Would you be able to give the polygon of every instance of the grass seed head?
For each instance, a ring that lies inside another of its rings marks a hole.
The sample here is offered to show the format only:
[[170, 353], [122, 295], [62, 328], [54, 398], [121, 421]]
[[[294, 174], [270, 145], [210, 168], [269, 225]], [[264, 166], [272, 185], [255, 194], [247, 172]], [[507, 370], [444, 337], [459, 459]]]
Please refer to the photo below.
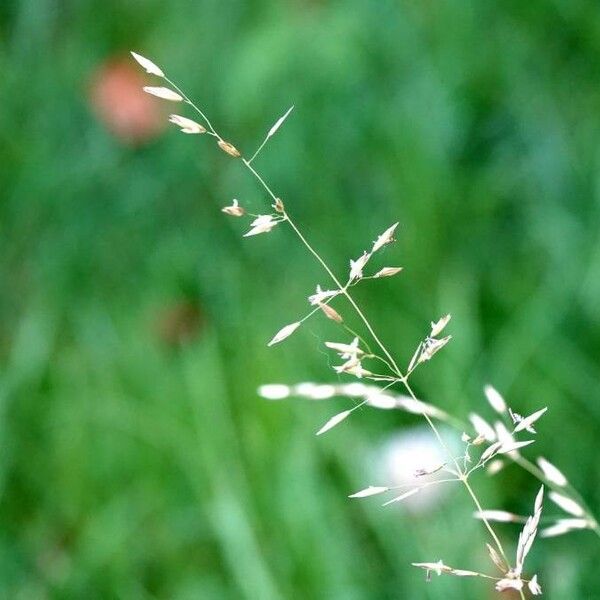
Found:
[[226, 153], [231, 156], [235, 158], [240, 158], [241, 154], [232, 144], [221, 139], [219, 139], [217, 143], [220, 148]]
[[153, 62], [145, 57], [135, 52], [131, 51], [132, 57], [145, 69], [148, 74], [154, 75], [162, 78], [164, 75], [163, 71]]
[[389, 277], [393, 276], [397, 274], [403, 270], [403, 268], [401, 267], [385, 267], [380, 270], [373, 276], [374, 278]]
[[149, 94], [168, 101], [179, 102], [183, 101], [183, 97], [179, 94], [169, 88], [163, 87], [148, 86], [144, 86], [143, 91]]
[[206, 128], [201, 125], [195, 121], [186, 117], [179, 115], [175, 114], [171, 114], [168, 121], [180, 127], [182, 132], [188, 134], [199, 134], [206, 133]]
[[237, 199], [233, 199], [232, 204], [221, 209], [223, 213], [236, 217], [242, 217], [245, 213], [245, 209], [240, 206]]
[[338, 323], [342, 323], [343, 319], [339, 313], [329, 305], [322, 303], [321, 302], [318, 306], [327, 317], [332, 320]]

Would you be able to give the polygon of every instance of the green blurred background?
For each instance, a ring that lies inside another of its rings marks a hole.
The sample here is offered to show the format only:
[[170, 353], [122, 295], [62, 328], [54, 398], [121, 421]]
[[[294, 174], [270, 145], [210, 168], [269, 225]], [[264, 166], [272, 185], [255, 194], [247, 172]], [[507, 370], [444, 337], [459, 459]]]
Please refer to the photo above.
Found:
[[[216, 149], [212, 140], [161, 127], [163, 105], [135, 92], [144, 78], [126, 55], [131, 48], [155, 60], [203, 106], [224, 136], [248, 153], [292, 102], [297, 108], [257, 162], [298, 223], [339, 273], [390, 223], [400, 220], [398, 241], [382, 262], [406, 267], [397, 279], [367, 283], [355, 293], [395, 354], [405, 363], [431, 319], [451, 311], [453, 343], [415, 376], [417, 394], [463, 417], [472, 409], [490, 416], [481, 388], [491, 381], [521, 414], [548, 405], [537, 444], [527, 456], [545, 455], [565, 472], [594, 508], [599, 504], [600, 293], [600, 8], [591, 1], [421, 2], [396, 0], [184, 1], [1, 0], [0, 7], [0, 589], [3, 598], [259, 599], [494, 598], [485, 582], [435, 578], [429, 585], [409, 562], [443, 559], [447, 564], [490, 571], [483, 547], [484, 534], [464, 493], [458, 489], [426, 512], [382, 509], [378, 500], [351, 503], [346, 494], [376, 481], [365, 460], [392, 436], [405, 434], [421, 421], [406, 414], [364, 410], [321, 439], [313, 434], [332, 414], [349, 406], [349, 400], [265, 402], [255, 394], [261, 382], [335, 381], [321, 342], [341, 334], [319, 317], [279, 347], [265, 347], [276, 330], [305, 313], [307, 295], [328, 280], [284, 226], [260, 237], [243, 239], [244, 224], [219, 212], [234, 196], [256, 213], [267, 207], [265, 196], [239, 163]], [[598, 539], [586, 531], [536, 543], [529, 560], [550, 598], [599, 598]], [[475, 482], [485, 506], [528, 512], [538, 483], [514, 466], [492, 479], [480, 474]], [[518, 530], [511, 525], [498, 527], [505, 543], [513, 549]]]

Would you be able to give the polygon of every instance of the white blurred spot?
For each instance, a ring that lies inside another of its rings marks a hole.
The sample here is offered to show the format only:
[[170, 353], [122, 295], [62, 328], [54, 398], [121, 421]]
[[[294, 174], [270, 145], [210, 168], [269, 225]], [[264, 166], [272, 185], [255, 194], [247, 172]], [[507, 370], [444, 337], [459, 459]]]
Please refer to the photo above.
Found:
[[290, 394], [290, 390], [289, 386], [282, 384], [266, 384], [268, 385], [263, 385], [258, 388], [258, 394], [262, 397], [271, 400], [277, 400], [287, 398]]
[[318, 400], [330, 398], [334, 396], [336, 392], [335, 386], [328, 384], [322, 384], [320, 385], [316, 385], [312, 391], [311, 398]]
[[[423, 477], [415, 477], [415, 472], [421, 469], [433, 470], [442, 463], [447, 462], [448, 458], [429, 428], [422, 426], [416, 426], [393, 435], [372, 453], [371, 466], [373, 473], [370, 479], [384, 484], [390, 487], [404, 485], [418, 485], [432, 480], [448, 478], [452, 476], [443, 470], [431, 476]], [[424, 513], [430, 511], [445, 499], [453, 483], [443, 483], [425, 488], [418, 494], [403, 501], [398, 507], [403, 506], [414, 513]], [[447, 439], [447, 443], [451, 443], [451, 437], [442, 430], [442, 434]]]

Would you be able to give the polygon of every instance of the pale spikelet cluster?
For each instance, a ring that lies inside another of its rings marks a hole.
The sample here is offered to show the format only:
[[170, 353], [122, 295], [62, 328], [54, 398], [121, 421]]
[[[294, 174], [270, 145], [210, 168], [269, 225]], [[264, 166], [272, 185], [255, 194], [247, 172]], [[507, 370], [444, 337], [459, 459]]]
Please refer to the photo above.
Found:
[[476, 434], [490, 444], [482, 454], [476, 467], [486, 466], [489, 460], [492, 466], [492, 474], [499, 472], [503, 466], [503, 462], [498, 462], [500, 456], [506, 455], [513, 460], [520, 460], [520, 450], [534, 443], [536, 439], [522, 440], [516, 439], [515, 435], [525, 431], [531, 434], [537, 433], [533, 426], [547, 411], [546, 406], [526, 417], [522, 417], [513, 412], [507, 405], [504, 399], [498, 391], [490, 385], [485, 385], [484, 393], [490, 405], [504, 420], [496, 420], [492, 425], [477, 413], [470, 413], [469, 420]]
[[[585, 504], [580, 501], [577, 493], [569, 483], [568, 479], [558, 468], [544, 457], [536, 458], [537, 467], [517, 451], [532, 443], [534, 439], [520, 442], [515, 441], [513, 435], [524, 431], [533, 434], [537, 433], [534, 425], [547, 411], [546, 406], [523, 418], [508, 406], [498, 391], [488, 384], [484, 391], [489, 403], [496, 412], [510, 420], [513, 429], [512, 434], [503, 422], [497, 421], [493, 427], [478, 414], [472, 413], [469, 418], [475, 430], [491, 444], [479, 459], [490, 475], [494, 475], [504, 467], [504, 461], [494, 457], [505, 455], [527, 470], [531, 472], [553, 490], [548, 493], [549, 499], [566, 513], [569, 517], [553, 517], [554, 523], [540, 531], [540, 537], [553, 537], [563, 535], [573, 531], [585, 529], [598, 529], [598, 523]], [[488, 521], [505, 522], [525, 522], [525, 517], [499, 510], [488, 510], [474, 513], [476, 518], [486, 517]]]
[[[278, 331], [268, 344], [270, 346], [280, 343], [292, 334], [309, 318], [319, 311], [327, 318], [339, 324], [344, 324], [343, 316], [329, 304], [338, 296], [346, 296], [348, 288], [354, 286], [363, 280], [394, 275], [402, 269], [398, 267], [385, 267], [372, 276], [365, 276], [363, 271], [375, 253], [395, 241], [393, 235], [399, 223], [395, 223], [378, 236], [369, 251], [365, 250], [356, 260], [351, 259], [347, 282], [343, 285], [339, 284], [337, 289], [322, 289], [318, 283], [314, 293], [308, 296], [308, 302], [313, 308], [308, 314]], [[395, 383], [399, 380], [397, 373], [381, 373], [365, 366], [365, 361], [387, 361], [380, 356], [360, 346], [358, 335], [350, 341], [326, 341], [324, 347], [334, 351], [342, 362], [333, 366], [333, 371], [338, 375], [349, 375], [359, 379], [368, 379]], [[280, 211], [278, 215], [260, 215], [251, 224], [251, 229], [245, 237], [269, 231], [276, 225], [289, 219], [280, 200], [276, 199], [274, 207]], [[402, 406], [405, 410], [422, 414], [429, 412], [434, 416], [445, 415], [413, 398], [408, 398], [401, 402], [388, 399], [377, 389], [380, 404], [390, 408]], [[322, 435], [344, 421], [358, 406], [334, 415], [317, 431], [317, 435]], [[222, 210], [229, 213], [240, 210], [237, 203]], [[371, 404], [377, 400], [365, 398], [360, 405]], [[288, 115], [289, 110], [281, 121]]]
[[[537, 579], [537, 575], [533, 575], [529, 580], [522, 577], [525, 560], [535, 540], [542, 511], [542, 505], [544, 489], [542, 485], [535, 499], [533, 515], [527, 518], [524, 526], [519, 536], [516, 553], [514, 567], [510, 567], [505, 558], [490, 544], [486, 544], [491, 563], [502, 573], [500, 577], [469, 570], [457, 569], [445, 565], [443, 561], [432, 562], [412, 563], [414, 566], [426, 570], [426, 579], [429, 580], [432, 572], [439, 576], [443, 574], [459, 576], [477, 576], [493, 580], [495, 584], [495, 589], [500, 592], [511, 590], [521, 592], [526, 587], [532, 595], [542, 595], [542, 590]], [[503, 513], [498, 520], [511, 521], [509, 513]]]
[[423, 341], [419, 343], [412, 357], [407, 369], [407, 373], [411, 374], [417, 366], [421, 363], [428, 361], [451, 340], [452, 336], [449, 335], [442, 338], [437, 337], [445, 328], [451, 318], [449, 314], [439, 319], [437, 322], [431, 322], [431, 332]]
[[271, 215], [259, 215], [252, 221], [250, 225], [251, 229], [246, 233], [245, 232], [244, 237], [249, 237], [264, 233], [270, 232], [281, 220], [275, 216]]
[[[414, 562], [414, 566], [425, 570], [428, 581], [432, 573], [464, 577], [482, 577], [492, 581], [497, 591], [514, 590], [524, 599], [526, 591], [534, 596], [542, 593], [536, 574], [529, 578], [524, 575], [525, 561], [538, 534], [544, 491], [543, 485], [536, 498], [532, 515], [527, 517], [499, 509], [483, 509], [469, 481], [478, 470], [493, 475], [512, 462], [524, 468], [550, 488], [549, 498], [564, 514], [540, 532], [540, 537], [550, 537], [582, 529], [600, 530], [595, 517], [559, 469], [542, 456], [533, 464], [520, 452], [534, 444], [538, 425], [547, 408], [543, 406], [525, 417], [512, 410], [498, 391], [490, 385], [485, 385], [484, 394], [495, 415], [491, 421], [473, 411], [468, 416], [468, 422], [416, 397], [408, 380], [417, 368], [433, 359], [451, 340], [452, 335], [444, 335], [452, 317], [448, 314], [430, 323], [430, 332], [416, 344], [405, 369], [401, 369], [351, 294], [354, 287], [368, 280], [396, 276], [403, 267], [385, 265], [373, 266], [379, 252], [393, 243], [399, 222], [390, 225], [366, 248], [347, 259], [348, 268], [343, 277], [338, 277], [321, 256], [310, 244], [290, 216], [283, 202], [272, 190], [252, 164], [269, 141], [281, 128], [293, 110], [293, 106], [275, 121], [250, 159], [246, 159], [239, 149], [220, 135], [202, 110], [151, 60], [132, 51], [133, 58], [149, 75], [163, 79], [162, 85], [143, 87], [145, 92], [165, 101], [183, 103], [193, 110], [200, 122], [180, 114], [170, 114], [169, 121], [185, 134], [203, 134], [214, 139], [222, 152], [238, 160], [256, 180], [268, 196], [270, 209], [261, 214], [250, 214], [236, 198], [222, 208], [224, 215], [250, 220], [243, 237], [250, 238], [269, 233], [281, 225], [295, 236], [328, 275], [329, 283], [324, 287], [317, 283], [315, 292], [308, 296], [309, 312], [279, 329], [266, 345], [273, 346], [283, 343], [316, 313], [339, 325], [340, 336], [324, 343], [323, 351], [331, 354], [333, 375], [338, 379], [335, 383], [266, 384], [260, 387], [259, 394], [268, 400], [280, 400], [290, 397], [300, 397], [318, 401], [342, 397], [349, 398], [354, 405], [334, 414], [315, 432], [320, 436], [346, 421], [352, 413], [365, 406], [386, 410], [398, 410], [422, 416], [445, 455], [445, 460], [415, 467], [410, 483], [400, 485], [372, 484], [348, 495], [355, 501], [385, 495], [384, 505], [397, 504], [429, 487], [452, 483], [465, 486], [477, 509], [473, 515], [483, 522], [490, 539], [486, 546], [491, 562], [501, 574], [496, 576], [448, 566], [441, 560], [434, 562]], [[514, 566], [510, 565], [502, 543], [492, 526], [494, 522], [524, 524], [516, 544]], [[437, 426], [438, 421], [455, 428], [457, 443], [462, 444], [463, 451], [460, 457], [450, 450]], [[344, 301], [360, 323], [361, 333], [357, 333], [348, 327], [337, 301]], [[399, 393], [393, 386], [400, 386], [406, 393]], [[519, 439], [525, 433], [527, 439]]]
[[533, 515], [528, 517], [522, 530], [519, 536], [515, 562], [515, 567], [508, 570], [503, 578], [496, 582], [496, 591], [504, 591], [510, 589], [521, 591], [526, 584], [532, 595], [541, 595], [542, 591], [535, 574], [529, 581], [524, 580], [522, 576], [525, 560], [532, 546], [537, 534], [539, 522], [541, 517], [544, 488], [542, 485], [537, 495], [535, 501]]

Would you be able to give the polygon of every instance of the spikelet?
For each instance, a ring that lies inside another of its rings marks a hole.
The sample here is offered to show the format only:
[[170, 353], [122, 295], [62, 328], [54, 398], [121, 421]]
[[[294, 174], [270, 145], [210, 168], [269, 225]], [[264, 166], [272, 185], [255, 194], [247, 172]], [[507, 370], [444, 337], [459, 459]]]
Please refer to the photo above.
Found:
[[219, 147], [226, 153], [232, 157], [237, 158], [241, 156], [241, 154], [232, 144], [221, 139], [217, 141]]
[[339, 313], [329, 305], [322, 303], [318, 304], [318, 306], [327, 317], [332, 320], [338, 323], [342, 323], [343, 319]]
[[169, 117], [169, 121], [174, 124], [180, 127], [182, 132], [188, 134], [201, 134], [206, 132], [206, 128], [201, 125], [193, 120], [183, 116], [175, 114], [171, 114]]
[[519, 419], [514, 429], [514, 433], [524, 430], [526, 430], [532, 433], [535, 433], [535, 430], [533, 430], [532, 425], [547, 411], [547, 407], [546, 407], [537, 411], [525, 418]]
[[163, 71], [154, 63], [150, 60], [143, 56], [135, 52], [131, 51], [132, 56], [146, 71], [149, 74], [155, 75], [162, 78], [164, 75]]
[[419, 492], [421, 488], [412, 488], [406, 492], [384, 503], [383, 506], [387, 506], [401, 501]]
[[279, 343], [294, 333], [301, 324], [301, 322], [297, 322], [287, 325], [277, 332], [275, 336], [271, 340], [268, 344], [268, 346], [272, 346]]
[[221, 209], [223, 213], [227, 214], [231, 216], [240, 217], [245, 214], [245, 209], [240, 206], [237, 199], [233, 199], [232, 204]]
[[282, 125], [294, 108], [293, 104], [284, 115], [278, 119], [274, 125], [272, 126], [267, 135], [268, 138], [272, 137]]
[[143, 91], [149, 94], [165, 100], [177, 102], [183, 101], [183, 97], [174, 91], [169, 88], [164, 87], [144, 86]]
[[522, 517], [513, 513], [501, 510], [485, 510], [481, 511], [477, 511], [473, 513], [473, 516], [478, 519], [490, 521], [501, 522], [517, 522], [521, 521]]
[[385, 267], [380, 270], [373, 276], [374, 278], [389, 277], [393, 276], [397, 274], [403, 270], [403, 268], [401, 267]]
[[553, 491], [549, 493], [549, 498], [564, 511], [576, 517], [582, 517], [585, 513], [584, 509], [574, 500], [571, 498]]
[[343, 421], [351, 414], [352, 410], [346, 410], [339, 413], [330, 418], [317, 432], [316, 435], [321, 435], [333, 428]]
[[350, 260], [350, 265], [349, 280], [352, 281], [363, 278], [363, 268], [367, 263], [371, 255], [365, 251], [360, 257], [355, 260]]
[[397, 222], [391, 226], [378, 237], [373, 244], [372, 253], [373, 253], [380, 249], [384, 246], [395, 241], [393, 237], [395, 230], [398, 226], [398, 222]]
[[350, 498], [363, 498], [372, 496], [380, 494], [388, 491], [389, 489], [388, 487], [376, 486], [368, 486], [368, 487], [357, 492], [347, 497]]
[[279, 221], [274, 220], [271, 215], [260, 215], [252, 221], [251, 228], [243, 237], [249, 237], [269, 232], [277, 225]]
[[507, 408], [505, 401], [501, 395], [494, 387], [490, 385], [485, 385], [484, 392], [488, 401], [491, 406], [497, 413], [502, 414], [506, 412]]
[[451, 315], [447, 313], [447, 315], [441, 318], [436, 322], [431, 322], [431, 330], [430, 337], [434, 338], [435, 337], [440, 334], [447, 325], [451, 319]]
[[568, 485], [568, 480], [560, 470], [555, 466], [544, 458], [540, 456], [537, 460], [538, 465], [543, 472], [547, 480], [561, 487]]

